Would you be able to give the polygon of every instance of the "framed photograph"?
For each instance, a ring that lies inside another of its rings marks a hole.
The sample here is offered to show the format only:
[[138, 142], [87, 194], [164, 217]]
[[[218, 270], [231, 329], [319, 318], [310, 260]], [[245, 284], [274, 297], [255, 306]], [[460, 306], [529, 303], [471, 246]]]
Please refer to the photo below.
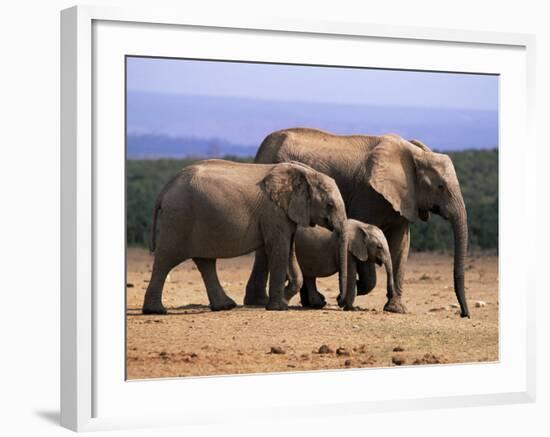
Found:
[[61, 12], [62, 158], [61, 422], [72, 430], [232, 422], [244, 407], [260, 420], [276, 416], [327, 415], [534, 401], [534, 279], [525, 253], [534, 248], [535, 220], [525, 205], [534, 204], [535, 145], [532, 137], [534, 37], [526, 35], [344, 23], [246, 19], [232, 23], [220, 17], [78, 6]]

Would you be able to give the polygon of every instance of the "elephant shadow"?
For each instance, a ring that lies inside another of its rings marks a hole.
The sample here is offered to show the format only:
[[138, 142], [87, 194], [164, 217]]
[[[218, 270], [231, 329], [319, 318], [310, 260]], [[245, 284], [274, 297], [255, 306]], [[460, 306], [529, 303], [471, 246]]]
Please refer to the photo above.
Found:
[[[185, 305], [172, 308], [169, 308], [167, 313], [159, 316], [159, 317], [170, 316], [177, 316], [194, 315], [206, 313], [212, 313], [209, 305], [205, 304], [189, 304]], [[125, 315], [134, 317], [139, 316], [146, 316], [150, 317], [150, 315], [146, 315], [142, 314], [142, 307], [134, 307], [132, 308], [128, 308]]]
[[[169, 316], [188, 316], [202, 314], [212, 314], [216, 311], [212, 311], [209, 305], [205, 304], [188, 304], [176, 307], [169, 308], [167, 314], [158, 317]], [[343, 311], [336, 305], [328, 305], [321, 309], [315, 309], [301, 306], [300, 304], [290, 305], [288, 310], [312, 312]], [[231, 311], [264, 311], [266, 307], [260, 306], [249, 306], [239, 305]], [[145, 316], [150, 317], [150, 315], [143, 315], [141, 307], [135, 307], [133, 308], [128, 308], [126, 312], [127, 316]], [[356, 307], [358, 311], [369, 311], [369, 309]]]

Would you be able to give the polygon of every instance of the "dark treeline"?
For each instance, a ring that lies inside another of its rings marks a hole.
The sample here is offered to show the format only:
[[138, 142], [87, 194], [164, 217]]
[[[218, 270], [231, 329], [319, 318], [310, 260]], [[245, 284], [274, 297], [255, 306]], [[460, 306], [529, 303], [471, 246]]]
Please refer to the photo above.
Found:
[[[468, 214], [470, 249], [498, 249], [498, 150], [473, 150], [449, 153], [453, 161], [461, 186]], [[132, 246], [146, 246], [149, 239], [149, 229], [153, 204], [160, 189], [182, 168], [195, 162], [194, 159], [161, 159], [157, 160], [127, 160], [127, 245]], [[429, 221], [415, 223], [411, 229], [411, 249], [417, 251], [451, 250], [453, 246], [453, 235], [450, 225], [438, 216], [432, 215]], [[253, 158], [240, 158], [229, 156], [226, 159], [249, 163]]]

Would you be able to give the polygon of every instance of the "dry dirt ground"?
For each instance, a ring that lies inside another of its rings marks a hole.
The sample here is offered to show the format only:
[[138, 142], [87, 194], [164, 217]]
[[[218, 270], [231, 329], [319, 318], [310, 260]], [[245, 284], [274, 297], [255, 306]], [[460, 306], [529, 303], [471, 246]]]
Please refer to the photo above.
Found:
[[127, 379], [292, 371], [487, 361], [498, 361], [498, 258], [493, 255], [475, 255], [467, 260], [466, 284], [471, 320], [459, 317], [452, 285], [452, 257], [433, 253], [411, 254], [407, 267], [404, 301], [409, 314], [391, 314], [381, 311], [385, 301], [385, 272], [378, 269], [378, 286], [369, 295], [357, 297], [356, 304], [363, 310], [354, 312], [344, 312], [336, 306], [337, 276], [319, 279], [318, 288], [327, 298], [328, 306], [321, 310], [301, 310], [298, 295], [291, 302], [291, 310], [284, 312], [270, 312], [260, 308], [244, 308], [242, 304], [245, 285], [252, 266], [253, 255], [218, 261], [218, 274], [226, 292], [240, 305], [231, 311], [211, 312], [200, 275], [191, 259], [173, 270], [164, 288], [163, 302], [168, 310], [168, 316], [142, 316], [140, 310], [150, 275], [152, 259], [146, 250], [133, 248], [128, 250], [127, 303]]

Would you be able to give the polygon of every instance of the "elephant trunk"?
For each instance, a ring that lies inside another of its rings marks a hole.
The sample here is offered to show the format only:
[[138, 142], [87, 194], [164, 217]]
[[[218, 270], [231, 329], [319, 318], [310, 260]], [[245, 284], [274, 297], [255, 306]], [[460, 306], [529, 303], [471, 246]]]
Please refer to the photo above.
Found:
[[338, 256], [339, 264], [339, 288], [338, 303], [341, 307], [344, 305], [346, 294], [348, 279], [348, 256], [350, 236], [350, 232], [344, 227], [340, 233], [339, 248], [339, 258]]
[[395, 289], [394, 284], [393, 273], [391, 257], [389, 254], [389, 250], [388, 249], [388, 253], [384, 262], [384, 266], [386, 270], [387, 278], [387, 295], [388, 299], [389, 299], [395, 295]]
[[464, 271], [465, 259], [467, 251], [468, 241], [468, 235], [467, 216], [465, 206], [460, 194], [458, 198], [454, 203], [454, 207], [450, 219], [454, 234], [454, 285], [455, 293], [461, 309], [461, 317], [470, 317], [469, 311], [465, 295], [465, 278]]

